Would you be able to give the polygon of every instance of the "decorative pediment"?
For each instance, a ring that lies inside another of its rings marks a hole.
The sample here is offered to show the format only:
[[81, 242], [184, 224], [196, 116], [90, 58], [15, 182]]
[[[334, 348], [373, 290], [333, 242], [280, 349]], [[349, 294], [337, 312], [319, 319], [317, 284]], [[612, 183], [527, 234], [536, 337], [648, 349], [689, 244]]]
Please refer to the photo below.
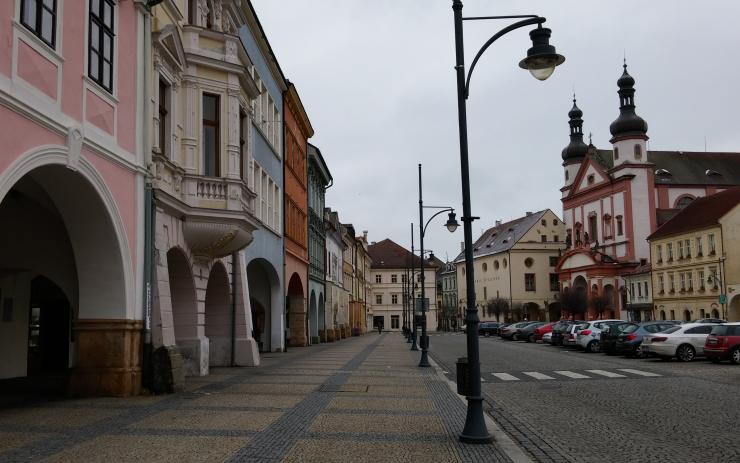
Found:
[[588, 252], [577, 252], [563, 258], [559, 264], [559, 270], [567, 270], [580, 268], [594, 265], [598, 263], [596, 259]]
[[186, 65], [186, 59], [184, 49], [178, 29], [174, 25], [170, 24], [153, 34], [153, 43], [162, 57], [181, 73]]
[[599, 163], [594, 160], [590, 155], [585, 158], [576, 174], [569, 196], [580, 193], [581, 192], [610, 182], [611, 178]]

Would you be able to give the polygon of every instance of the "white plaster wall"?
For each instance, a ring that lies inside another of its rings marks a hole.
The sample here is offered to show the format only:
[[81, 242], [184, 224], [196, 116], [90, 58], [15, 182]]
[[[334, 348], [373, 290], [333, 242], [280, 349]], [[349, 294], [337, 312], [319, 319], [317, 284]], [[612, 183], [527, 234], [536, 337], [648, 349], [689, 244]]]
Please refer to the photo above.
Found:
[[[566, 269], [579, 268], [585, 266], [593, 265], [594, 263], [593, 259], [583, 254], [575, 254], [570, 257], [562, 264], [561, 269]], [[575, 277], [573, 275], [573, 280]]]
[[668, 189], [668, 193], [669, 207], [673, 208], [677, 199], [681, 196], [689, 194], [695, 197], [704, 197], [706, 194], [704, 189], [700, 188], [695, 188], [673, 187]]
[[651, 210], [649, 200], [652, 193], [648, 188], [648, 182], [647, 175], [652, 173], [648, 170], [640, 169], [634, 171], [635, 177], [632, 182], [632, 225], [635, 254], [636, 259], [645, 259], [650, 260], [650, 250], [647, 238], [651, 232]]
[[[574, 181], [578, 171], [580, 169], [581, 163], [572, 163], [564, 166], [564, 186], [568, 186], [572, 185]], [[569, 193], [567, 191], [563, 192], [563, 197]], [[565, 177], [565, 172], [567, 172], [567, 180]]]
[[[633, 163], [643, 163], [647, 162], [646, 149], [646, 141], [639, 139], [620, 140], [612, 145], [618, 148], [619, 152], [619, 159], [614, 161], [615, 166], [622, 164], [626, 162]], [[634, 155], [634, 145], [640, 145], [641, 147], [642, 158], [638, 160]]]
[[[579, 191], [586, 188], [591, 187], [604, 181], [604, 178], [597, 170], [593, 165], [589, 165], [586, 171], [584, 176], [581, 180], [579, 187]], [[590, 175], [594, 175], [594, 184], [588, 184], [588, 178]]]

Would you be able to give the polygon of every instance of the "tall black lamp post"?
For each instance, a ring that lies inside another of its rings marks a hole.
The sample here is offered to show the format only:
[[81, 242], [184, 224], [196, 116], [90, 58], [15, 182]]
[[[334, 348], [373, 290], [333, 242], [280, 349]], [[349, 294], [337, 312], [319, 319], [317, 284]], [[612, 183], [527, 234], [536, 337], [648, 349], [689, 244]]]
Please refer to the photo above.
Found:
[[[448, 212], [448, 220], [445, 225], [448, 230], [452, 233], [457, 229], [459, 225], [456, 219], [456, 215], [453, 208], [449, 207], [427, 206], [423, 206], [422, 187], [422, 165], [418, 164], [419, 182], [419, 208], [420, 224], [419, 228], [420, 234], [420, 254], [421, 258], [420, 269], [420, 279], [421, 291], [420, 300], [422, 321], [421, 326], [422, 330], [421, 339], [421, 347], [422, 351], [420, 360], [419, 367], [429, 367], [428, 352], [429, 339], [427, 335], [427, 323], [426, 318], [427, 306], [425, 294], [424, 255], [425, 257], [424, 244], [424, 238], [426, 229], [432, 219], [445, 212]], [[439, 209], [439, 211], [432, 215], [425, 224], [424, 219], [423, 209]], [[430, 261], [434, 255], [430, 253]]]
[[[545, 18], [532, 15], [474, 17], [463, 18], [462, 13], [463, 5], [462, 0], [453, 0], [453, 5], [456, 46], [456, 62], [458, 107], [463, 211], [465, 268], [467, 300], [466, 325], [468, 373], [467, 387], [465, 393], [468, 403], [465, 427], [459, 437], [461, 441], [469, 443], [489, 443], [492, 439], [486, 428], [483, 412], [477, 330], [479, 320], [475, 304], [472, 227], [472, 221], [478, 218], [471, 215], [470, 187], [468, 153], [466, 102], [469, 92], [470, 76], [482, 54], [499, 38], [512, 31], [526, 26], [537, 25], [529, 34], [533, 44], [519, 66], [530, 71], [534, 77], [540, 80], [548, 79], [555, 67], [563, 63], [566, 58], [556, 53], [555, 47], [549, 44], [550, 30], [542, 27]], [[500, 30], [485, 43], [475, 57], [466, 76], [465, 68], [463, 34], [463, 20], [486, 20], [488, 19], [522, 19]]]

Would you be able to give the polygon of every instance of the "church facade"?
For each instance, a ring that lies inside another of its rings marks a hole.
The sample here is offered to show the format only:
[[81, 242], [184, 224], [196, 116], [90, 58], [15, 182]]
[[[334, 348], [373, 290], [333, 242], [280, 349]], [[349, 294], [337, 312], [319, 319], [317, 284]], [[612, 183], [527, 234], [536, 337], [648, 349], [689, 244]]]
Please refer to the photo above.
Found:
[[583, 113], [575, 103], [569, 113], [570, 142], [563, 151], [564, 185], [561, 189], [566, 236], [566, 250], [557, 267], [561, 291], [575, 293], [589, 302], [586, 317], [592, 319], [600, 316], [635, 319], [627, 310], [630, 289], [624, 278], [650, 263], [650, 248], [646, 238], [665, 222], [696, 198], [710, 195], [740, 184], [740, 153], [665, 151], [647, 151], [648, 123], [635, 112], [635, 79], [628, 73], [626, 63], [622, 75], [617, 81], [621, 113], [610, 126], [611, 149], [599, 149], [583, 142]]

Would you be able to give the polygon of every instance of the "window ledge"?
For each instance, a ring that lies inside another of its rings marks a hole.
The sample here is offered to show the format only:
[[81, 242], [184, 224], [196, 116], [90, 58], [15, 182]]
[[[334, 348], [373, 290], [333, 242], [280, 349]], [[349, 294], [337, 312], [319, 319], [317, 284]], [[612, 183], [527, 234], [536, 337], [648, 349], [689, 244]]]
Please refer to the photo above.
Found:
[[[57, 65], [61, 65], [65, 60], [55, 49], [35, 35], [27, 28], [14, 18], [12, 21], [13, 26], [19, 35], [22, 35], [26, 41], [30, 41], [35, 48], [43, 54], [47, 56], [50, 60], [55, 61]], [[61, 44], [57, 42], [56, 46], [59, 47]]]
[[99, 84], [85, 74], [83, 76], [83, 80], [85, 83], [87, 88], [94, 92], [96, 95], [104, 100], [112, 106], [118, 106], [119, 102], [115, 95], [110, 92], [104, 88]]

